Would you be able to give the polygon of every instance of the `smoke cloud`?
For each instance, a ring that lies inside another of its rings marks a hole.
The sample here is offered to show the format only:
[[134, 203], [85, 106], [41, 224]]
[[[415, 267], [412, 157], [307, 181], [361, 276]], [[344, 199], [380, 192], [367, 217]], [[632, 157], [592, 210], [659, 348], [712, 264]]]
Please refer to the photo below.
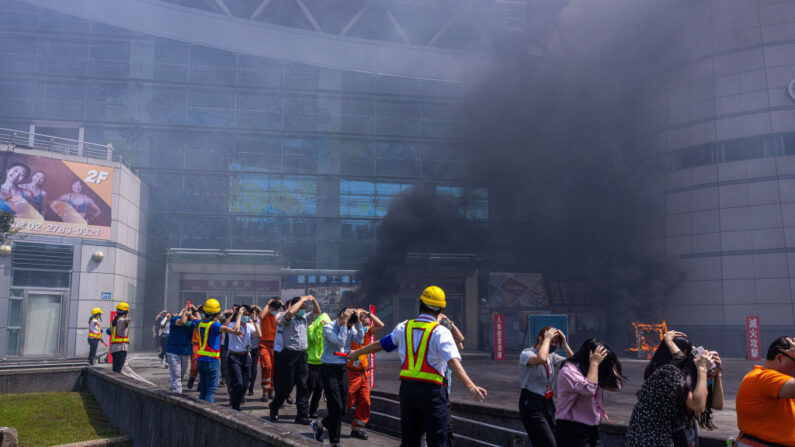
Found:
[[461, 158], [469, 165], [471, 182], [489, 186], [490, 213], [488, 229], [472, 230], [472, 225], [450, 215], [439, 216], [433, 204], [433, 191], [416, 190], [394, 202], [382, 224], [377, 252], [362, 269], [363, 292], [374, 297], [388, 296], [396, 290], [407, 253], [428, 239], [437, 242], [434, 249], [446, 252], [463, 252], [473, 249], [473, 238], [481, 241], [488, 271], [510, 268], [543, 273], [549, 278], [587, 282], [593, 304], [609, 309], [611, 322], [620, 325], [637, 318], [660, 319], [663, 300], [679, 286], [683, 276], [664, 255], [651, 249], [652, 225], [664, 218], [664, 198], [655, 182], [664, 172], [646, 147], [650, 130], [666, 123], [655, 123], [647, 105], [677, 52], [676, 26], [679, 2], [641, 2], [626, 0], [573, 0], [563, 9], [551, 30], [544, 55], [534, 55], [530, 45], [520, 39], [499, 44], [500, 61], [475, 87], [461, 108], [462, 138]]

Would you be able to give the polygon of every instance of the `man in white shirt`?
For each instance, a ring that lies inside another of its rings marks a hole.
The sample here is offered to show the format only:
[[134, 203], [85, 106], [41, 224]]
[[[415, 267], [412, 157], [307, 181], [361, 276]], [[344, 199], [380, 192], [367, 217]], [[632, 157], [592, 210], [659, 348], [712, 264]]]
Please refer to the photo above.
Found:
[[[240, 325], [241, 335], [227, 334], [229, 341], [229, 350], [228, 359], [230, 402], [232, 409], [240, 411], [240, 407], [244, 397], [245, 390], [249, 382], [249, 376], [251, 368], [250, 348], [252, 335], [259, 337], [260, 331], [259, 325], [248, 325], [251, 313], [247, 306], [239, 306], [234, 309], [233, 315], [241, 314]], [[233, 328], [235, 323], [230, 321], [229, 326]]]
[[470, 379], [461, 365], [461, 357], [452, 334], [449, 330], [439, 324], [437, 319], [446, 307], [446, 300], [443, 290], [436, 286], [430, 286], [423, 291], [419, 301], [419, 317], [398, 324], [390, 334], [378, 341], [348, 354], [349, 360], [382, 350], [389, 352], [397, 349], [403, 365], [400, 374], [401, 385], [400, 390], [401, 434], [403, 447], [419, 447], [422, 434], [426, 433], [426, 442], [429, 447], [447, 447], [447, 396], [443, 386], [446, 369], [451, 368], [453, 373], [468, 390], [473, 398], [480, 403], [487, 395], [486, 390], [475, 385]]

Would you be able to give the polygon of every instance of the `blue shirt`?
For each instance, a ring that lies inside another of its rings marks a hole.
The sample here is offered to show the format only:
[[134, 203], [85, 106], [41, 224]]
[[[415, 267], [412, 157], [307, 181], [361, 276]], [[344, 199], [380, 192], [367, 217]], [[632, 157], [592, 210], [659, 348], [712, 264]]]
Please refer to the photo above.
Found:
[[324, 325], [323, 330], [323, 352], [321, 358], [322, 364], [338, 364], [345, 365], [347, 361], [346, 357], [335, 355], [335, 352], [350, 352], [351, 340], [355, 341], [359, 344], [363, 344], [365, 332], [360, 322], [353, 327], [349, 328], [339, 325], [338, 320], [335, 320]]
[[[213, 350], [220, 351], [220, 345], [221, 335], [220, 328], [222, 327], [220, 323], [216, 321], [213, 321], [210, 327], [207, 342], [207, 348]], [[201, 322], [209, 322], [209, 320], [199, 320], [197, 319], [192, 321], [191, 327], [198, 328]], [[198, 357], [197, 361], [217, 361], [220, 359], [216, 359], [207, 357]], [[204, 331], [199, 328], [200, 342], [200, 346], [204, 339]]]
[[190, 355], [192, 352], [192, 334], [193, 330], [192, 325], [177, 326], [176, 323], [180, 317], [175, 315], [170, 321], [170, 332], [166, 347], [166, 354], [185, 355]]

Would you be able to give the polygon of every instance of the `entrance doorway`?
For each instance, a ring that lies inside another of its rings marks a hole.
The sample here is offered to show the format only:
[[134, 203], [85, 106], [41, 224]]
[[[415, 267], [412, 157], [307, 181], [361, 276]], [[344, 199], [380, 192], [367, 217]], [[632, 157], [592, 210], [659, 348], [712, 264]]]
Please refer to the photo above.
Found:
[[58, 293], [43, 291], [26, 291], [25, 320], [22, 355], [27, 356], [51, 356], [59, 354], [61, 346], [60, 340], [62, 315], [63, 293]]

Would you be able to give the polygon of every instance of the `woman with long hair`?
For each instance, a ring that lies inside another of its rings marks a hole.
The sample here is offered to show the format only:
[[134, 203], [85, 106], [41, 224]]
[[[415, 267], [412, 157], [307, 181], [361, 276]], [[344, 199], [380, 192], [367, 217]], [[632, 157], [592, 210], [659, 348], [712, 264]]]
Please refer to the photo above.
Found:
[[70, 205], [86, 222], [90, 223], [96, 221], [101, 214], [101, 210], [94, 200], [84, 193], [84, 184], [82, 180], [77, 179], [72, 182], [71, 188], [71, 192], [60, 196], [56, 201], [64, 202]]
[[638, 402], [633, 409], [627, 432], [626, 445], [630, 447], [677, 447], [698, 446], [697, 425], [710, 430], [715, 427], [712, 421], [712, 409], [723, 409], [723, 390], [720, 369], [720, 358], [717, 352], [705, 351], [696, 357], [694, 348], [685, 334], [677, 331], [669, 331], [664, 335], [663, 340], [657, 348], [644, 373], [644, 383], [638, 393]]
[[[519, 409], [521, 418], [529, 439], [534, 447], [556, 447], [554, 432], [556, 406], [555, 408], [553, 386], [556, 382], [558, 372], [566, 358], [570, 358], [574, 355], [563, 332], [550, 326], [541, 329], [537, 336], [535, 345], [522, 351], [519, 358], [521, 392], [519, 402]], [[567, 357], [556, 354], [557, 346], [561, 346], [566, 350]]]
[[0, 211], [9, 212], [16, 214], [20, 211], [16, 208], [21, 204], [27, 205], [33, 198], [32, 194], [28, 191], [21, 188], [22, 183], [30, 176], [30, 168], [22, 163], [16, 162], [9, 165], [5, 173], [2, 185], [0, 185]]
[[558, 397], [555, 434], [558, 447], [591, 447], [599, 445], [599, 435], [598, 430], [602, 416], [606, 416], [603, 406], [603, 390], [618, 391], [626, 378], [623, 374], [622, 366], [616, 355], [606, 343], [598, 339], [590, 338], [585, 340], [578, 351], [570, 358], [564, 361], [558, 376]]
[[46, 174], [42, 171], [36, 171], [31, 177], [30, 183], [20, 185], [20, 187], [29, 193], [30, 199], [30, 204], [43, 216], [46, 211], [47, 192], [43, 188], [43, 186], [46, 181]]

